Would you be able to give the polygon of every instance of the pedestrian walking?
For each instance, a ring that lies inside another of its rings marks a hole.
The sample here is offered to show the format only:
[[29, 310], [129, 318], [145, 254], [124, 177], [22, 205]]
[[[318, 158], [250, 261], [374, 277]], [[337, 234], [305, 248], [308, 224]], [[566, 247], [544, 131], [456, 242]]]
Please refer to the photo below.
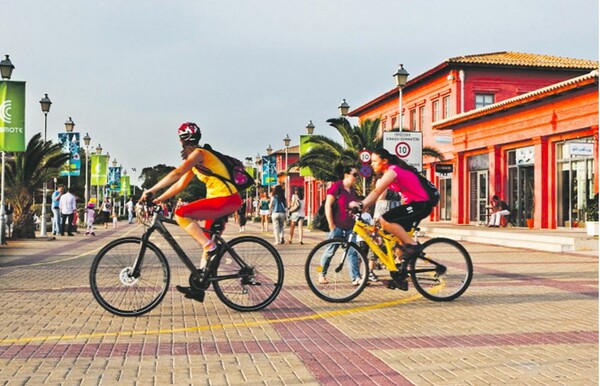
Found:
[[271, 214], [274, 230], [275, 244], [279, 245], [284, 243], [284, 230], [286, 215], [286, 209], [285, 194], [282, 185], [276, 185], [273, 190], [270, 204], [269, 209]]
[[[76, 210], [76, 199], [72, 192], [72, 187], [67, 188], [66, 193], [61, 195], [59, 202], [59, 207], [61, 215], [60, 233], [63, 237], [66, 228], [68, 236], [74, 236], [74, 214]], [[66, 226], [68, 221], [68, 227]]]
[[60, 199], [64, 192], [64, 185], [58, 185], [56, 191], [53, 192], [51, 199], [53, 217], [52, 220], [52, 235], [56, 235], [60, 233], [61, 218], [61, 214], [59, 204]]

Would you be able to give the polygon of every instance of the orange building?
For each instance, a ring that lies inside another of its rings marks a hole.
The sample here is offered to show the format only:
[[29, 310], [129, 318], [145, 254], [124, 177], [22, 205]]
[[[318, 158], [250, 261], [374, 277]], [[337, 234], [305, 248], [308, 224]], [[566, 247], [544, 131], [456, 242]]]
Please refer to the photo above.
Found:
[[[535, 227], [550, 228], [575, 226], [583, 220], [583, 207], [598, 189], [597, 163], [598, 159], [598, 65], [596, 61], [509, 52], [495, 53], [452, 58], [407, 82], [402, 89], [402, 128], [423, 132], [423, 145], [435, 147], [444, 154], [445, 160], [424, 159], [424, 169], [429, 179], [435, 182], [443, 196], [431, 219], [435, 221], [450, 221], [456, 224], [479, 224], [485, 222], [490, 199], [495, 193], [509, 203], [512, 220], [519, 226], [525, 226], [531, 218]], [[393, 89], [350, 112], [360, 120], [380, 118], [382, 131], [398, 127], [399, 89]], [[452, 169], [448, 174], [437, 174], [435, 165], [441, 163]]]

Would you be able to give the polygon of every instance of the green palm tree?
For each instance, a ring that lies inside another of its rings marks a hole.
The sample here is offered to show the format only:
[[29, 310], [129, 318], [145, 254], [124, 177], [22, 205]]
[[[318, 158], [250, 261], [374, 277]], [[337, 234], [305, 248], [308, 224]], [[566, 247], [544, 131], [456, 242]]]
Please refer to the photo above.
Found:
[[300, 160], [289, 166], [308, 167], [310, 168], [315, 178], [324, 181], [334, 181], [340, 178], [335, 174], [335, 170], [338, 165], [349, 166], [358, 166], [359, 162], [359, 153], [364, 149], [373, 150], [382, 146], [382, 139], [378, 137], [379, 123], [379, 119], [373, 120], [366, 120], [359, 126], [353, 126], [344, 118], [333, 118], [326, 121], [336, 129], [341, 136], [343, 141], [342, 143], [337, 142], [325, 136], [317, 135], [312, 136], [307, 140], [311, 145], [310, 151], [302, 156]]
[[[333, 181], [339, 178], [334, 172], [336, 166], [340, 164], [346, 166], [357, 166], [359, 162], [359, 153], [364, 149], [372, 151], [383, 147], [383, 139], [380, 134], [380, 119], [362, 121], [360, 126], [352, 126], [347, 119], [343, 118], [329, 118], [327, 122], [338, 131], [342, 138], [343, 143], [341, 144], [327, 137], [318, 135], [311, 136], [307, 141], [312, 145], [310, 151], [303, 155], [301, 159], [289, 167], [309, 167], [316, 179], [327, 181]], [[443, 155], [437, 148], [426, 146], [423, 149], [423, 155], [444, 161]], [[369, 185], [371, 179], [366, 180]]]
[[41, 132], [33, 136], [28, 143], [25, 152], [8, 153], [9, 159], [6, 165], [6, 190], [5, 195], [6, 199], [14, 208], [14, 236], [31, 238], [35, 237], [35, 229], [31, 209], [35, 192], [37, 189], [41, 188], [44, 182], [58, 175], [60, 170], [70, 157], [68, 153], [61, 153], [61, 144], [53, 144], [51, 140], [46, 142], [41, 139]]

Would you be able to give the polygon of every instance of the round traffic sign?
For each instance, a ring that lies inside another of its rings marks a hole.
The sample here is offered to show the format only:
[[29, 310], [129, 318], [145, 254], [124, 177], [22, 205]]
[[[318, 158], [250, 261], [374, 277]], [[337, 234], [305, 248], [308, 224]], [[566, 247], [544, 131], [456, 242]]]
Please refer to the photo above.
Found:
[[359, 172], [363, 178], [367, 178], [371, 176], [373, 171], [371, 166], [367, 164], [364, 164], [360, 167]]
[[371, 158], [371, 152], [368, 150], [362, 150], [359, 155], [361, 162], [365, 164], [370, 162]]
[[395, 152], [397, 156], [401, 158], [405, 158], [409, 156], [411, 152], [411, 148], [409, 143], [405, 142], [398, 142], [395, 148]]

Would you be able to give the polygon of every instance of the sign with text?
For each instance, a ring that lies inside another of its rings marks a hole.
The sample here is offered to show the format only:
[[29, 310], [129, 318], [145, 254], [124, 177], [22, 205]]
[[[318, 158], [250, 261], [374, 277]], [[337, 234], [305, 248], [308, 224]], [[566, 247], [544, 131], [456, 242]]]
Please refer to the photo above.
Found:
[[108, 159], [108, 156], [104, 155], [92, 154], [91, 157], [91, 180], [90, 184], [94, 186], [105, 186], [107, 183]]
[[418, 171], [422, 171], [423, 158], [422, 155], [422, 132], [414, 132], [384, 132], [384, 148], [418, 170]]
[[0, 151], [13, 152], [25, 152], [25, 82], [11, 81], [0, 81]]
[[452, 174], [453, 172], [453, 164], [435, 164], [435, 172], [441, 174]]
[[568, 144], [569, 152], [570, 156], [582, 156], [593, 157], [593, 144], [591, 143], [577, 142], [571, 142], [569, 143]]
[[[301, 157], [310, 151], [313, 145], [313, 144], [308, 142], [308, 140], [313, 136], [309, 135], [300, 135], [300, 157]], [[307, 167], [303, 167], [301, 168], [300, 169], [300, 176], [311, 176], [313, 175], [311, 170]]]

